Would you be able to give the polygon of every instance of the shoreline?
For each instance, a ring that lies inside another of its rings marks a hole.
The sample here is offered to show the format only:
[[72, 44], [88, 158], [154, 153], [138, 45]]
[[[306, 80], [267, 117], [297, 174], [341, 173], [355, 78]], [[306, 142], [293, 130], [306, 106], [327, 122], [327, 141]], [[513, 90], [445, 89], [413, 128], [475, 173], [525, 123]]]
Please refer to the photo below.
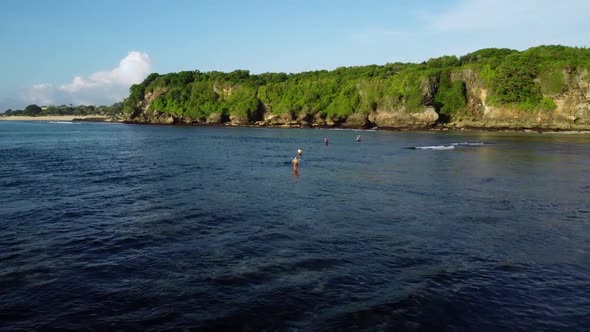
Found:
[[432, 127], [401, 128], [391, 128], [387, 127], [375, 128], [330, 127], [324, 126], [277, 125], [258, 125], [254, 124], [250, 125], [212, 124], [167, 124], [145, 123], [135, 122], [131, 121], [117, 120], [109, 116], [97, 115], [53, 115], [36, 117], [28, 116], [0, 116], [0, 121], [70, 121], [120, 123], [136, 125], [186, 126], [187, 127], [234, 127], [257, 128], [273, 128], [296, 129], [308, 128], [350, 130], [385, 131], [429, 131], [452, 132], [505, 132], [526, 133], [549, 134], [590, 134], [590, 129], [571, 129], [549, 128], [528, 128], [492, 127], [464, 127], [446, 126], [443, 124], [436, 125]]
[[0, 116], [0, 121], [72, 121], [77, 120], [88, 121], [92, 120], [100, 122], [110, 122], [111, 116], [95, 115], [52, 115], [50, 116], [35, 116], [37, 117], [29, 116]]
[[541, 128], [521, 128], [499, 127], [464, 127], [446, 126], [442, 124], [436, 125], [432, 127], [374, 127], [368, 128], [346, 127], [314, 126], [288, 125], [280, 125], [236, 124], [223, 123], [219, 124], [206, 124], [206, 123], [192, 124], [178, 123], [168, 124], [126, 121], [117, 121], [124, 124], [136, 125], [155, 126], [201, 127], [217, 127], [240, 128], [266, 128], [289, 129], [318, 129], [339, 130], [362, 131], [394, 131], [417, 132], [431, 131], [436, 132], [494, 132], [542, 134], [590, 134], [590, 129], [579, 129]]

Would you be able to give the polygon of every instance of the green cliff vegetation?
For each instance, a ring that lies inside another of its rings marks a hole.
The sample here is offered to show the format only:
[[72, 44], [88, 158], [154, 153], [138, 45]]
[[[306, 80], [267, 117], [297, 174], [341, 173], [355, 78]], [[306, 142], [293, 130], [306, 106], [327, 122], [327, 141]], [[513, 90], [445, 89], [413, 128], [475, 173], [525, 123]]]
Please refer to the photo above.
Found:
[[[124, 110], [131, 119], [142, 112], [153, 111], [191, 120], [204, 120], [215, 112], [226, 118], [234, 117], [256, 122], [265, 113], [295, 117], [336, 117], [345, 118], [354, 113], [368, 114], [377, 111], [391, 111], [400, 110], [407, 113], [420, 112], [424, 106], [432, 106], [443, 120], [459, 116], [468, 112], [468, 85], [478, 84], [487, 91], [487, 105], [511, 107], [525, 112], [555, 109], [556, 105], [552, 97], [564, 92], [570, 84], [572, 74], [590, 70], [590, 49], [556, 46], [539, 46], [521, 52], [507, 49], [483, 49], [461, 57], [445, 56], [420, 63], [397, 63], [351, 67], [343, 67], [330, 71], [316, 71], [293, 74], [277, 73], [252, 74], [244, 70], [237, 70], [229, 73], [190, 71], [160, 75], [156, 73], [151, 74], [140, 84], [131, 86], [129, 96], [124, 102]], [[467, 79], [466, 70], [473, 74]]]

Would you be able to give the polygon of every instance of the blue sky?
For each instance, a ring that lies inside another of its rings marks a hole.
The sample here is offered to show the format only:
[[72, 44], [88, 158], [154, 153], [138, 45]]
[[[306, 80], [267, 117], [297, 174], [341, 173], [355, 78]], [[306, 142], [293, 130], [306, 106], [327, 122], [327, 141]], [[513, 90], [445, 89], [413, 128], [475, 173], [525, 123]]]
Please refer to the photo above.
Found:
[[272, 72], [292, 72], [394, 62], [418, 62], [443, 55], [461, 55], [486, 47], [506, 47], [520, 50], [543, 44], [556, 44], [584, 47], [590, 46], [590, 24], [587, 19], [590, 9], [590, 0], [495, 0], [407, 1], [235, 0], [218, 1], [160, 0], [54, 0], [1, 0], [0, 8], [0, 110], [22, 108], [29, 104], [111, 104], [126, 97], [129, 86], [140, 81], [151, 72], [163, 73], [197, 69], [201, 71], [247, 69], [253, 73]]

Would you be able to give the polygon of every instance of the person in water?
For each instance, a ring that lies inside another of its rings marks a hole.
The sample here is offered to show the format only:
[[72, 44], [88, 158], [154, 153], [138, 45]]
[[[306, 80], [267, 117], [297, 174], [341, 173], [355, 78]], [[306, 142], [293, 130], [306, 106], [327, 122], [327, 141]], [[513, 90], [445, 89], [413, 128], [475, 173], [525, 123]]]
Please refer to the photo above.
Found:
[[327, 137], [325, 137], [324, 141], [327, 146], [329, 142], [329, 141]]
[[298, 148], [297, 153], [298, 156], [301, 156], [302, 154], [302, 149], [300, 148]]
[[361, 135], [357, 135], [356, 140], [358, 142], [362, 141], [361, 140]]
[[294, 172], [297, 173], [298, 171], [299, 160], [296, 155], [292, 161]]

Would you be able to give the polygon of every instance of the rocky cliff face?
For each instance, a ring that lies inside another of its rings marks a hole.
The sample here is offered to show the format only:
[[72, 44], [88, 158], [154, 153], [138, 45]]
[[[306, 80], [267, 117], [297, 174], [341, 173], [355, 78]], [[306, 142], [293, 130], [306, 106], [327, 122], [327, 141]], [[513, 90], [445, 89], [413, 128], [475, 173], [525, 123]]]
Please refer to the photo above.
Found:
[[172, 124], [177, 123], [179, 119], [175, 119], [171, 114], [164, 113], [160, 111], [156, 110], [148, 110], [149, 107], [152, 101], [159, 96], [166, 94], [167, 90], [165, 89], [159, 89], [145, 95], [144, 99], [137, 105], [136, 111], [129, 115], [129, 117], [125, 120], [130, 122], [137, 123], [164, 124]]
[[590, 78], [587, 70], [571, 73], [563, 73], [566, 77], [566, 83], [562, 92], [551, 95], [544, 95], [544, 97], [551, 98], [557, 107], [553, 110], [525, 111], [512, 107], [493, 106], [489, 104], [488, 91], [483, 84], [481, 79], [471, 69], [452, 74], [452, 80], [462, 80], [466, 82], [467, 92], [467, 113], [451, 117], [446, 126], [451, 127], [466, 128], [464, 127], [498, 129], [502, 128], [515, 129], [542, 129], [565, 130], [590, 130]]
[[[178, 124], [248, 126], [307, 127], [337, 127], [358, 129], [379, 127], [385, 129], [422, 129], [434, 126], [439, 118], [433, 106], [425, 106], [418, 112], [408, 112], [404, 106], [397, 108], [378, 109], [368, 114], [358, 112], [346, 117], [336, 115], [332, 116], [326, 116], [320, 113], [310, 114], [305, 112], [295, 116], [288, 113], [284, 114], [274, 114], [268, 111], [263, 103], [255, 117], [248, 117], [233, 115], [228, 116], [218, 113], [213, 113], [204, 119], [195, 119], [172, 115], [158, 110], [150, 110], [150, 104], [156, 98], [167, 92], [163, 89], [146, 94], [144, 98], [137, 106], [137, 110], [126, 118], [126, 122], [148, 124]], [[435, 91], [429, 86], [425, 86], [423, 99], [428, 100], [432, 99]]]
[[[564, 88], [559, 93], [543, 96], [550, 99], [557, 105], [553, 110], [535, 111], [520, 110], [513, 106], [493, 106], [488, 97], [488, 91], [482, 79], [470, 68], [451, 73], [451, 81], [464, 81], [466, 90], [466, 106], [463, 112], [442, 116], [436, 108], [434, 101], [439, 82], [435, 77], [424, 79], [420, 82], [423, 107], [417, 111], [408, 111], [403, 103], [395, 107], [379, 107], [368, 113], [355, 112], [347, 117], [337, 116], [326, 116], [321, 113], [281, 114], [272, 114], [262, 103], [255, 115], [249, 117], [216, 113], [210, 114], [206, 119], [196, 119], [178, 116], [157, 110], [150, 110], [150, 104], [157, 97], [166, 94], [166, 89], [159, 89], [145, 95], [143, 100], [137, 105], [136, 111], [128, 116], [127, 121], [135, 123], [166, 124], [198, 124], [244, 126], [324, 127], [365, 128], [376, 127], [386, 129], [421, 129], [439, 126], [450, 128], [523, 129], [580, 130], [590, 130], [590, 76], [587, 70], [564, 73], [566, 80]], [[228, 96], [233, 91], [225, 89], [215, 92]]]

